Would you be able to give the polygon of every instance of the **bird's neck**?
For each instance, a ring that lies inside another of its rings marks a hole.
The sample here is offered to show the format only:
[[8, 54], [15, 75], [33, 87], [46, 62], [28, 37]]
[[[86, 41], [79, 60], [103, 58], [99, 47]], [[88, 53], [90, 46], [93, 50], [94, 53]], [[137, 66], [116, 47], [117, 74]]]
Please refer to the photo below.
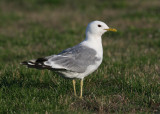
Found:
[[[102, 40], [101, 36], [97, 35], [95, 35], [87, 34], [85, 40], [83, 40], [89, 43], [90, 43], [94, 46], [98, 45], [96, 46], [102, 46]], [[96, 44], [94, 45], [93, 44]]]
[[102, 57], [103, 56], [103, 52], [102, 41], [101, 36], [97, 36], [93, 35], [94, 36], [89, 35], [91, 36], [86, 36], [86, 39], [82, 42], [80, 43], [87, 46], [96, 50], [98, 54], [98, 56]]

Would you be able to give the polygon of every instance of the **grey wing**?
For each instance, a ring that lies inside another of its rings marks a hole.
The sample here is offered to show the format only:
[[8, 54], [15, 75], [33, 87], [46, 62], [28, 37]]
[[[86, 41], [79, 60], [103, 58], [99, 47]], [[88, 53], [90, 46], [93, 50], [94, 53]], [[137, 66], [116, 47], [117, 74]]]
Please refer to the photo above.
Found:
[[71, 71], [80, 73], [85, 72], [85, 71], [89, 65], [95, 64], [95, 62], [99, 60], [96, 56], [96, 51], [88, 47], [80, 45], [77, 45], [77, 46], [70, 48], [67, 49], [63, 51], [57, 55], [53, 55], [53, 56], [46, 57], [46, 59], [48, 59], [44, 64], [51, 67], [51, 68], [56, 69], [63, 69]]

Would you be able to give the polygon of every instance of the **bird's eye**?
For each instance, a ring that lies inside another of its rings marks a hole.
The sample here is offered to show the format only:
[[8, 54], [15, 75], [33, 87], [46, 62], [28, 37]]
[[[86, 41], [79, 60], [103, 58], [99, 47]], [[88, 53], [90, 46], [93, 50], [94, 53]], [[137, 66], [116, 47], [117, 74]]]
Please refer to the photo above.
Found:
[[101, 25], [98, 25], [98, 27], [101, 27]]

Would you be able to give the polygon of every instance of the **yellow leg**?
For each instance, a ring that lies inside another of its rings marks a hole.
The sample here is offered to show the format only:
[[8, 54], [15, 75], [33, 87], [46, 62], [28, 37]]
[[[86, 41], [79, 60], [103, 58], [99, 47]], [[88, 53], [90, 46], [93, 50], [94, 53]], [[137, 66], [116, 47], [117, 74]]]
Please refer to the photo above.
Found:
[[74, 95], [77, 96], [76, 94], [76, 90], [75, 85], [76, 82], [73, 78], [73, 83]]
[[83, 79], [81, 79], [81, 89], [80, 98], [82, 98], [83, 86]]

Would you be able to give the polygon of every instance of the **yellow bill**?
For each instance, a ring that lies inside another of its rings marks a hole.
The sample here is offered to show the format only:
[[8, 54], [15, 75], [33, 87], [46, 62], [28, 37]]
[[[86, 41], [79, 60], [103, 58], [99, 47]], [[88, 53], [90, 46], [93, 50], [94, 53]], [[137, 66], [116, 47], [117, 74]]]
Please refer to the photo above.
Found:
[[115, 32], [117, 32], [117, 30], [113, 28], [108, 28], [110, 29], [103, 29], [105, 30]]

